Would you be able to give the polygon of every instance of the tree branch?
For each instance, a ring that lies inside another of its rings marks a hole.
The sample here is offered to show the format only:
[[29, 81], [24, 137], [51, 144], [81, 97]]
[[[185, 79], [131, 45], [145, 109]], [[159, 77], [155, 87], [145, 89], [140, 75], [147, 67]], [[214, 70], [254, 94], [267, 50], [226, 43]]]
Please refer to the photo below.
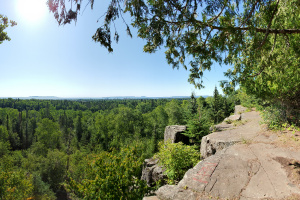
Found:
[[213, 29], [211, 29], [207, 35], [207, 36], [203, 44], [203, 47], [207, 46], [206, 45], [206, 43], [208, 39], [209, 38], [211, 33]]
[[272, 14], [272, 16], [269, 22], [265, 36], [259, 47], [256, 49], [259, 49], [264, 45], [269, 34], [269, 30], [273, 20], [276, 12], [277, 12], [278, 5], [280, 0], [278, 0], [275, 8]]
[[[258, 28], [254, 28], [254, 29], [256, 32], [265, 33], [268, 31], [269, 34], [296, 34], [300, 33], [300, 29], [276, 29]], [[229, 28], [226, 27], [212, 26], [199, 20], [193, 20], [197, 23], [203, 26], [205, 26], [209, 27], [213, 29], [224, 31], [229, 30]], [[162, 19], [159, 19], [166, 23], [178, 25], [190, 23], [194, 23], [193, 22], [189, 21], [170, 21]], [[252, 28], [246, 27], [231, 27], [230, 29], [241, 30], [247, 31], [251, 29]]]
[[242, 27], [252, 16], [255, 9], [257, 3], [261, 1], [259, 0], [257, 0], [253, 6], [250, 12], [248, 17], [246, 19], [239, 27]]
[[225, 0], [224, 5], [219, 14], [213, 18], [209, 20], [208, 19], [208, 23], [211, 23], [215, 20], [220, 17], [220, 16], [223, 12], [225, 8], [228, 1], [226, 1]]
[[[247, 76], [247, 78], [251, 77], [255, 77], [261, 74], [264, 70], [266, 66], [267, 65], [264, 65], [261, 70], [257, 73], [253, 75]], [[275, 34], [274, 42], [271, 52], [269, 54], [269, 58], [270, 56], [274, 50], [275, 48], [277, 36], [277, 34]]]

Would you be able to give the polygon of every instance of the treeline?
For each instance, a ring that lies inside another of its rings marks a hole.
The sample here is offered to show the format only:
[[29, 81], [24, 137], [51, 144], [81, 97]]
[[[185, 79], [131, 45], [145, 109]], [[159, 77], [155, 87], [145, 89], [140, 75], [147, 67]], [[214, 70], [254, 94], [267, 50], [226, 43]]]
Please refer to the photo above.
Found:
[[[110, 110], [119, 106], [119, 105], [123, 105], [127, 107], [134, 108], [141, 102], [148, 102], [148, 107], [153, 109], [159, 105], [164, 105], [172, 99], [111, 99], [113, 100], [105, 99], [98, 100], [94, 99], [89, 99], [67, 100], [41, 100], [37, 99], [23, 100], [18, 98], [16, 99], [9, 98], [7, 99], [0, 99], [0, 107], [3, 108], [7, 108], [5, 107], [17, 109], [20, 111], [30, 110], [34, 110], [38, 111], [43, 108], [51, 106], [51, 110], [75, 110], [75, 111], [79, 110], [84, 111], [89, 110], [93, 112], [104, 110]], [[177, 100], [181, 101], [185, 99], [178, 98]]]
[[[109, 100], [82, 100], [78, 101], [56, 100], [34, 100], [0, 99], [0, 160], [0, 199], [22, 199], [32, 197], [36, 199], [44, 199], [67, 198], [67, 194], [82, 198], [91, 199], [91, 193], [96, 198], [101, 194], [104, 199], [117, 199], [122, 196], [130, 198], [134, 189], [137, 198], [141, 198], [148, 189], [142, 181], [132, 178], [140, 176], [143, 160], [152, 156], [157, 150], [157, 143], [163, 139], [164, 128], [168, 125], [188, 125], [187, 134], [195, 144], [199, 144], [202, 136], [209, 133], [209, 128], [212, 124], [217, 123], [233, 112], [236, 99], [234, 94], [224, 97], [215, 89], [213, 96], [206, 98], [195, 98], [193, 94], [190, 99]], [[100, 187], [90, 188], [92, 182]], [[89, 187], [90, 194], [83, 192]], [[141, 186], [135, 189], [134, 184]], [[109, 195], [104, 198], [103, 194]]]

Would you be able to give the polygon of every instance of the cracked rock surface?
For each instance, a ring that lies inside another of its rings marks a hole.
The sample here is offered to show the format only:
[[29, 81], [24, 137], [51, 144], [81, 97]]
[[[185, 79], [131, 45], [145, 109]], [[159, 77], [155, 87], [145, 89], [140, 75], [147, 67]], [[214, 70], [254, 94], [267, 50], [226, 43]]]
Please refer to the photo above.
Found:
[[[207, 154], [206, 158], [198, 163], [195, 167], [187, 171], [183, 179], [176, 185], [166, 185], [160, 188], [156, 192], [156, 199], [165, 200], [178, 200], [182, 199], [197, 200], [215, 199], [240, 200], [271, 200], [280, 199], [285, 200], [292, 196], [292, 199], [300, 199], [300, 151], [287, 146], [283, 147], [279, 147], [275, 141], [275, 137], [267, 137], [260, 128], [259, 122], [260, 118], [258, 112], [254, 111], [242, 114], [242, 119], [249, 119], [245, 125], [239, 126], [230, 132], [226, 131], [224, 136], [222, 132], [214, 133], [208, 136], [209, 139], [213, 138], [217, 141], [225, 140], [231, 143], [220, 148], [211, 153]], [[238, 140], [242, 134], [243, 138]], [[220, 136], [219, 140], [216, 135]]]
[[201, 157], [204, 158], [208, 157], [223, 149], [233, 145], [233, 144], [252, 140], [257, 137], [260, 130], [259, 122], [261, 119], [257, 111], [250, 111], [252, 112], [242, 113], [241, 116], [241, 121], [240, 125], [233, 126], [232, 124], [227, 124], [223, 122], [215, 127], [226, 127], [222, 129], [223, 131], [214, 132], [202, 138], [200, 153], [201, 151]]

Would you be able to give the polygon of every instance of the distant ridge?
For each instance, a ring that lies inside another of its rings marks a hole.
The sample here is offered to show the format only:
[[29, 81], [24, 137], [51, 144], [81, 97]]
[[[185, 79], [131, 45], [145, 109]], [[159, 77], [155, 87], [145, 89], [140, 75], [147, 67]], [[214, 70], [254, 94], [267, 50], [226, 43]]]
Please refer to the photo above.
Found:
[[59, 99], [59, 97], [53, 96], [30, 96], [27, 98], [32, 99]]
[[[160, 97], [156, 97], [138, 96], [120, 96], [102, 97], [65, 97], [47, 96], [30, 96], [28, 97], [0, 97], [0, 99], [5, 99], [9, 98], [16, 99], [30, 99], [49, 100], [105, 100], [124, 99], [187, 99], [191, 97], [189, 96], [178, 96]], [[202, 97], [206, 98], [210, 95], [202, 95]], [[195, 96], [197, 98], [201, 96]]]

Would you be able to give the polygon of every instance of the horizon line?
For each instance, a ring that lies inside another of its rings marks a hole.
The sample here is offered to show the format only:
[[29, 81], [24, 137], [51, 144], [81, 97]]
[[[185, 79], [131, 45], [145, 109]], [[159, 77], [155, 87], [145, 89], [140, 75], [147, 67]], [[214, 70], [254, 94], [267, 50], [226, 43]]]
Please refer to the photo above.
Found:
[[[134, 99], [141, 98], [187, 98], [191, 96], [181, 95], [176, 95], [174, 96], [113, 96], [95, 97], [68, 97], [50, 96], [30, 96], [24, 97], [26, 96], [4, 97], [0, 97], [0, 99], [10, 99], [8, 98], [17, 99], [54, 99], [110, 99], [127, 98], [136, 98]], [[203, 97], [207, 97], [210, 95], [196, 95], [195, 97], [197, 98], [201, 96]]]

